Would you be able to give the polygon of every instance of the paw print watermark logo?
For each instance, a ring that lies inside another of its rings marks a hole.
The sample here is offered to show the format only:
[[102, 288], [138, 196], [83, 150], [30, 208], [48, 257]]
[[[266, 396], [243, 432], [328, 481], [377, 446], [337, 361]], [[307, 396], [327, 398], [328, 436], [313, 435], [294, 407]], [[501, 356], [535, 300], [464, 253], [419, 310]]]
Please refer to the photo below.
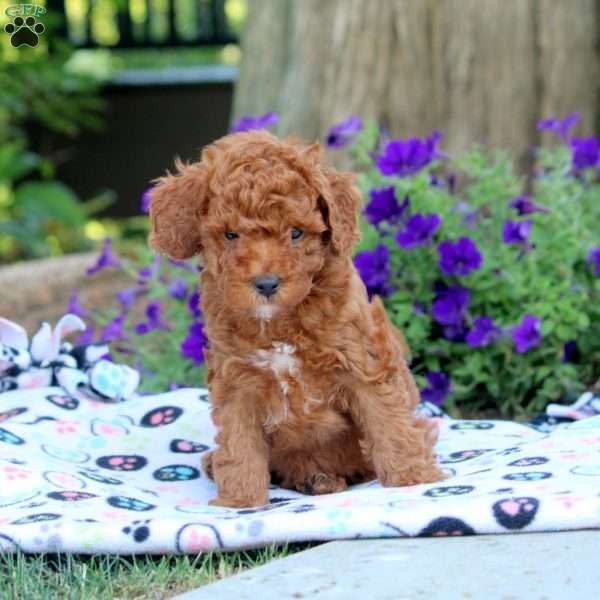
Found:
[[13, 47], [18, 48], [24, 45], [33, 48], [37, 47], [39, 43], [39, 36], [45, 32], [45, 26], [37, 19], [46, 13], [46, 7], [30, 4], [19, 4], [9, 6], [4, 13], [13, 20], [4, 26], [4, 30], [10, 37], [10, 42]]

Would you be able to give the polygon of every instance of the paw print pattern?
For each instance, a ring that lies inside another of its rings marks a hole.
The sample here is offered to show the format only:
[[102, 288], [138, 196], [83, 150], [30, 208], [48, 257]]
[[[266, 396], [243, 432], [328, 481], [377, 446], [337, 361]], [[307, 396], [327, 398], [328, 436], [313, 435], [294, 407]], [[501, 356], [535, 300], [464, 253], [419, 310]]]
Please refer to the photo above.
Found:
[[508, 464], [508, 466], [517, 467], [523, 467], [536, 466], [541, 465], [547, 463], [550, 459], [543, 457], [525, 457], [512, 462]]
[[39, 513], [22, 517], [10, 523], [12, 525], [21, 525], [39, 522], [49, 521], [56, 520], [61, 518], [61, 514], [51, 513]]
[[522, 451], [522, 449], [518, 447], [511, 447], [503, 450], [497, 453], [499, 457], [500, 456], [507, 456], [513, 454], [518, 453]]
[[153, 476], [156, 479], [160, 481], [187, 481], [199, 478], [200, 474], [199, 470], [188, 465], [167, 465], [154, 471]]
[[19, 408], [14, 408], [10, 410], [0, 413], [0, 422], [6, 421], [27, 411], [28, 409], [24, 407], [17, 407]]
[[17, 445], [21, 445], [25, 443], [24, 439], [23, 439], [9, 431], [3, 428], [0, 428], [0, 441], [8, 444]]
[[180, 439], [173, 439], [170, 444], [169, 448], [171, 452], [178, 453], [200, 453], [206, 451], [209, 447], [206, 445], [198, 443], [191, 441]]
[[48, 493], [47, 496], [52, 499], [61, 501], [66, 502], [74, 502], [78, 501], [85, 500], [97, 497], [97, 495], [91, 493], [72, 490], [70, 491], [57, 491]]
[[66, 410], [75, 410], [79, 405], [79, 400], [65, 395], [49, 395], [45, 397], [50, 403], [59, 408]]
[[453, 517], [447, 517], [443, 516], [435, 519], [428, 524], [419, 534], [420, 536], [437, 537], [471, 535], [475, 535], [475, 530], [463, 521]]
[[459, 486], [444, 486], [432, 488], [426, 491], [423, 495], [427, 497], [434, 498], [446, 497], [451, 496], [460, 495], [469, 493], [475, 489], [474, 486], [465, 485]]
[[552, 474], [548, 472], [540, 472], [528, 471], [530, 472], [512, 473], [503, 476], [503, 479], [511, 481], [537, 481], [550, 478]]
[[11, 45], [16, 48], [25, 45], [34, 48], [38, 46], [39, 40], [39, 36], [44, 33], [45, 29], [44, 24], [35, 21], [37, 20], [32, 16], [29, 16], [24, 19], [18, 15], [12, 22], [5, 25], [4, 31], [11, 36], [10, 41]]
[[474, 449], [472, 450], [466, 450], [462, 451], [454, 452], [450, 454], [446, 457], [440, 460], [440, 464], [450, 464], [462, 462], [478, 457], [484, 454], [490, 450], [484, 449]]
[[138, 520], [133, 521], [131, 526], [124, 527], [122, 530], [126, 535], [131, 535], [135, 542], [140, 543], [146, 541], [150, 535], [150, 529], [148, 526], [151, 520], [146, 520], [142, 521]]
[[107, 498], [107, 503], [116, 508], [133, 511], [142, 512], [154, 509], [156, 506], [136, 498], [125, 496], [112, 496]]
[[64, 472], [52, 471], [47, 471], [43, 473], [44, 479], [53, 486], [60, 488], [72, 490], [75, 489], [82, 489], [86, 487], [86, 482], [72, 474]]
[[144, 427], [156, 427], [169, 425], [178, 419], [183, 413], [183, 409], [175, 406], [164, 406], [153, 410], [145, 414], [140, 421], [140, 425]]
[[95, 482], [108, 485], [122, 485], [122, 481], [118, 479], [101, 475], [101, 474], [89, 471], [80, 471], [79, 474]]
[[96, 464], [100, 467], [115, 471], [137, 471], [145, 467], [147, 463], [147, 459], [145, 457], [137, 455], [113, 455], [109, 456], [102, 456], [96, 460]]
[[518, 497], [501, 500], [495, 503], [492, 508], [493, 514], [497, 522], [505, 528], [511, 530], [522, 529], [532, 522], [539, 508], [539, 501], [531, 497]]

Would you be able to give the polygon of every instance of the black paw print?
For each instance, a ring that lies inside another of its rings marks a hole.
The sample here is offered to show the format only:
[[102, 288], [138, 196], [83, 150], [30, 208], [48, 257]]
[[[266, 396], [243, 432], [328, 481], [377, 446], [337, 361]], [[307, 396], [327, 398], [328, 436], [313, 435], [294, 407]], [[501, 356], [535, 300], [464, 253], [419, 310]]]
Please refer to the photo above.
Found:
[[148, 526], [149, 520], [139, 521], [139, 520], [132, 521], [132, 525], [122, 529], [123, 533], [127, 534], [127, 535], [131, 534], [135, 542], [141, 543], [147, 540], [150, 535], [150, 530]]
[[45, 30], [43, 23], [36, 23], [36, 19], [32, 16], [29, 16], [25, 19], [17, 15], [12, 22], [5, 25], [4, 30], [7, 34], [11, 35], [10, 41], [12, 46], [17, 48], [22, 45], [26, 45], [32, 48], [36, 48], [39, 42], [39, 37]]

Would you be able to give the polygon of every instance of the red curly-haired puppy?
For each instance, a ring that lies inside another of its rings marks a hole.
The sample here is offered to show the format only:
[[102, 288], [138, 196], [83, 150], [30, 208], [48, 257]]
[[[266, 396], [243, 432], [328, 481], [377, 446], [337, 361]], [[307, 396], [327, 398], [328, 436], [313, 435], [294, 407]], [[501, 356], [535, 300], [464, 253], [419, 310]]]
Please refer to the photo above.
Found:
[[434, 456], [435, 430], [425, 421], [414, 417], [419, 395], [406, 363], [402, 336], [391, 324], [378, 297], [369, 302], [366, 290], [352, 262], [352, 248], [359, 238], [357, 223], [360, 195], [351, 176], [324, 164], [318, 144], [307, 147], [295, 140], [281, 140], [261, 130], [228, 135], [204, 149], [199, 163], [178, 166], [178, 173], [161, 178], [151, 193], [151, 246], [174, 259], [187, 259], [199, 253], [203, 259], [201, 306], [211, 347], [205, 352], [218, 447], [202, 461], [218, 487], [218, 497], [211, 504], [233, 507], [266, 505], [271, 475], [284, 487], [314, 494], [340, 492], [350, 483], [378, 478], [384, 486], [404, 486], [443, 479]]

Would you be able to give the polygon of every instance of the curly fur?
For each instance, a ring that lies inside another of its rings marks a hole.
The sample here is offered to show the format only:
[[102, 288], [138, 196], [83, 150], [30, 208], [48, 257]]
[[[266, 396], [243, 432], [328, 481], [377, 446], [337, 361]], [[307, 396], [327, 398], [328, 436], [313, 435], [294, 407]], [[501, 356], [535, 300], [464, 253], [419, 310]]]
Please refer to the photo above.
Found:
[[[201, 253], [203, 262], [201, 306], [211, 347], [205, 352], [215, 425], [218, 429], [216, 450], [204, 458], [205, 468], [218, 484], [218, 498], [212, 503], [235, 508], [268, 504], [268, 487], [272, 476], [284, 487], [311, 493], [325, 493], [343, 490], [350, 483], [378, 478], [384, 486], [403, 486], [443, 479], [433, 451], [436, 435], [435, 427], [413, 415], [420, 396], [406, 363], [406, 349], [401, 335], [390, 322], [378, 296], [369, 302], [365, 288], [351, 261], [351, 250], [359, 238], [357, 216], [361, 198], [351, 176], [324, 164], [319, 145], [305, 146], [295, 139], [281, 140], [265, 132], [254, 131], [226, 136], [205, 149], [198, 164], [177, 164], [178, 173], [159, 179], [151, 194], [151, 243], [156, 250], [181, 260]], [[259, 295], [252, 285], [255, 276], [276, 273], [282, 281], [279, 291], [268, 299]], [[293, 241], [290, 231], [301, 227], [304, 236]], [[236, 232], [240, 237], [228, 241], [223, 233]]]

